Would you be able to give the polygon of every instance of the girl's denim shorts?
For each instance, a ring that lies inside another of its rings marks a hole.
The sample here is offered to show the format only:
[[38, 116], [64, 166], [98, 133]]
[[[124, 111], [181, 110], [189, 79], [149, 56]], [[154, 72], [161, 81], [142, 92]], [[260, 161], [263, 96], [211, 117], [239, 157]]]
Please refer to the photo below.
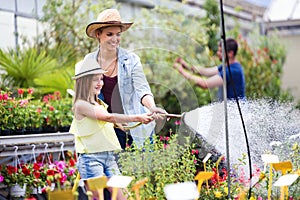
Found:
[[113, 176], [114, 175], [120, 175], [120, 172], [114, 157], [113, 152], [102, 152], [98, 153], [95, 153], [79, 154], [78, 159], [77, 165], [80, 175], [81, 179], [85, 180], [90, 178], [99, 177], [100, 177], [104, 175], [108, 177], [109, 178]]

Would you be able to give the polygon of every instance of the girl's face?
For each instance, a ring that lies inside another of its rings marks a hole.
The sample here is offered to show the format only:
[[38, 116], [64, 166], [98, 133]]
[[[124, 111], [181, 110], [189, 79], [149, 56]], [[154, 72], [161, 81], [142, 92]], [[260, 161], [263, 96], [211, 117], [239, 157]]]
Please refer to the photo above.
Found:
[[101, 94], [100, 93], [102, 88], [104, 84], [103, 80], [103, 76], [102, 74], [98, 74], [93, 76], [92, 85], [92, 90], [95, 95]]
[[121, 38], [121, 27], [115, 26], [117, 27], [111, 27], [103, 28], [101, 32], [100, 30], [98, 33], [98, 36], [100, 40], [100, 43], [101, 47], [104, 47], [108, 49], [109, 50], [115, 50], [118, 46], [120, 42]]

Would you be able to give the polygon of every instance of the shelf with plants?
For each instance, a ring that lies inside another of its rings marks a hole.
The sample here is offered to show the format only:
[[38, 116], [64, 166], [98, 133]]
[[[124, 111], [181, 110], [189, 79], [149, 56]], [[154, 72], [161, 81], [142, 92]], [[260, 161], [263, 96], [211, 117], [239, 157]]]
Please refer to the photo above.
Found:
[[15, 135], [23, 135], [40, 133], [63, 132], [67, 132], [71, 123], [73, 116], [71, 108], [72, 108], [72, 98], [62, 98], [59, 92], [55, 92], [44, 96], [40, 99], [35, 99], [33, 95], [33, 89], [18, 89], [15, 95], [13, 91], [7, 90], [0, 90], [0, 112], [1, 116], [0, 123], [0, 136]]

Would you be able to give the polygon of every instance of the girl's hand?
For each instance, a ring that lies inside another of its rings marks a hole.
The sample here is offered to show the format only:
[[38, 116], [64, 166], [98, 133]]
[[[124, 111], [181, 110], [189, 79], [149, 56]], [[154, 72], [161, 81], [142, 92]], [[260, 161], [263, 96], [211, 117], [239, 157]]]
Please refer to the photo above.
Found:
[[143, 123], [146, 124], [147, 124], [154, 120], [154, 119], [151, 113], [149, 113], [145, 114], [137, 115], [137, 117], [138, 121]]

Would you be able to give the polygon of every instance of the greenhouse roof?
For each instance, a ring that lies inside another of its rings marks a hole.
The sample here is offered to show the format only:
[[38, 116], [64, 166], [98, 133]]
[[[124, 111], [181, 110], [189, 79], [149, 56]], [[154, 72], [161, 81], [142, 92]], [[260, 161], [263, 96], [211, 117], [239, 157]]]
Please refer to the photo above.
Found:
[[264, 21], [274, 22], [275, 21], [287, 21], [300, 20], [300, 0], [272, 0], [265, 13], [264, 17]]

